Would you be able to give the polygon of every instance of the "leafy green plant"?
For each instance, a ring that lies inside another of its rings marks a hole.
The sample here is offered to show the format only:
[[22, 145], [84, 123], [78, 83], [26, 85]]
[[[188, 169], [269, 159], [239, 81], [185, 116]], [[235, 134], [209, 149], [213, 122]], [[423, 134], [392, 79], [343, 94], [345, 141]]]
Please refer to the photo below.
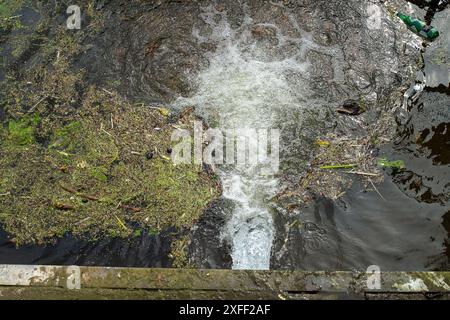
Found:
[[385, 158], [380, 158], [377, 160], [377, 164], [382, 167], [394, 168], [399, 169], [404, 169], [405, 167], [404, 161], [402, 160], [400, 160], [390, 161]]

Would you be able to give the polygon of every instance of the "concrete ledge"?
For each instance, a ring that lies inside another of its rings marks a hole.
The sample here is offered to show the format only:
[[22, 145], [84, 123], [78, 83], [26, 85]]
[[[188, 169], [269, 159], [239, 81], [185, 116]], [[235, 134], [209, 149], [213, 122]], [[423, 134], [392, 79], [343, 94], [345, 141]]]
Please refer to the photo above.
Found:
[[398, 298], [402, 296], [430, 298], [448, 298], [450, 293], [450, 272], [380, 272], [380, 285], [377, 290], [368, 285], [371, 275], [364, 272], [350, 272], [338, 271], [334, 272], [282, 271], [252, 271], [218, 270], [125, 268], [94, 267], [22, 265], [0, 265], [0, 299], [163, 299], [327, 299], [350, 298], [372, 299], [381, 298]]

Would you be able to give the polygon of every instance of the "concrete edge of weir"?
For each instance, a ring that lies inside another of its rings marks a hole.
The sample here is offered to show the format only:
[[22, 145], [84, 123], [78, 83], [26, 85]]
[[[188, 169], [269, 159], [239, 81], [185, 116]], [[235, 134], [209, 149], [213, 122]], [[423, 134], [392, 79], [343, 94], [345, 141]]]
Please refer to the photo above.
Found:
[[347, 298], [364, 299], [403, 299], [407, 298], [418, 299], [450, 299], [450, 272], [409, 272], [393, 271], [381, 272], [376, 275], [364, 272], [336, 271], [273, 270], [269, 271], [243, 270], [137, 268], [35, 265], [0, 265], [0, 299], [283, 299], [343, 299]]

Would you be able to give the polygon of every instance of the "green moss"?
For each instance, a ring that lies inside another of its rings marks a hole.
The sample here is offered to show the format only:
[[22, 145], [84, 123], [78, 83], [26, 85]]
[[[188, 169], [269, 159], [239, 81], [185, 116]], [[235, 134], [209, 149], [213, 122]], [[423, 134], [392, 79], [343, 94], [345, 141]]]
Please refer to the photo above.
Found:
[[95, 168], [91, 168], [90, 173], [94, 178], [102, 182], [107, 182], [108, 178], [106, 175], [107, 171], [107, 169], [100, 167], [93, 167]]
[[80, 132], [82, 128], [81, 122], [77, 121], [74, 121], [61, 128], [57, 128], [54, 133], [52, 137], [51, 142], [49, 146], [50, 149], [56, 149], [63, 150], [70, 153], [75, 152], [76, 145], [77, 141], [75, 140], [77, 136]]
[[22, 6], [24, 1], [18, 0], [13, 1], [9, 0], [0, 0], [0, 18], [5, 18], [10, 16]]
[[142, 234], [142, 229], [139, 228], [137, 229], [133, 232], [133, 236], [136, 237], [140, 237]]
[[15, 122], [17, 121], [10, 121], [8, 126], [10, 134], [9, 137], [14, 144], [21, 145], [28, 145], [34, 142], [33, 129], [27, 122], [21, 121]]
[[26, 146], [31, 144], [35, 142], [35, 138], [34, 134], [35, 128], [39, 122], [39, 116], [40, 115], [36, 114], [32, 117], [25, 117], [17, 121], [13, 120], [9, 121], [8, 125], [8, 129], [9, 133], [8, 138], [11, 143], [18, 146]]
[[21, 8], [22, 8], [25, 2], [24, 0], [0, 0], [0, 30], [3, 29], [20, 29], [22, 26], [20, 19], [20, 16], [16, 15], [16, 12]]

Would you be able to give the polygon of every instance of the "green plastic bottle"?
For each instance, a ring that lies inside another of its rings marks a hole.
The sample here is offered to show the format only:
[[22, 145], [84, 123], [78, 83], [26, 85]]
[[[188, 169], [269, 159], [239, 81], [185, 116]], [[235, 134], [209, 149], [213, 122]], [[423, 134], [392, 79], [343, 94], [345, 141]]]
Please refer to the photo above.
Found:
[[434, 40], [439, 36], [439, 32], [435, 27], [427, 25], [425, 22], [407, 15], [397, 11], [396, 15], [406, 24], [409, 29], [418, 35], [430, 41]]

